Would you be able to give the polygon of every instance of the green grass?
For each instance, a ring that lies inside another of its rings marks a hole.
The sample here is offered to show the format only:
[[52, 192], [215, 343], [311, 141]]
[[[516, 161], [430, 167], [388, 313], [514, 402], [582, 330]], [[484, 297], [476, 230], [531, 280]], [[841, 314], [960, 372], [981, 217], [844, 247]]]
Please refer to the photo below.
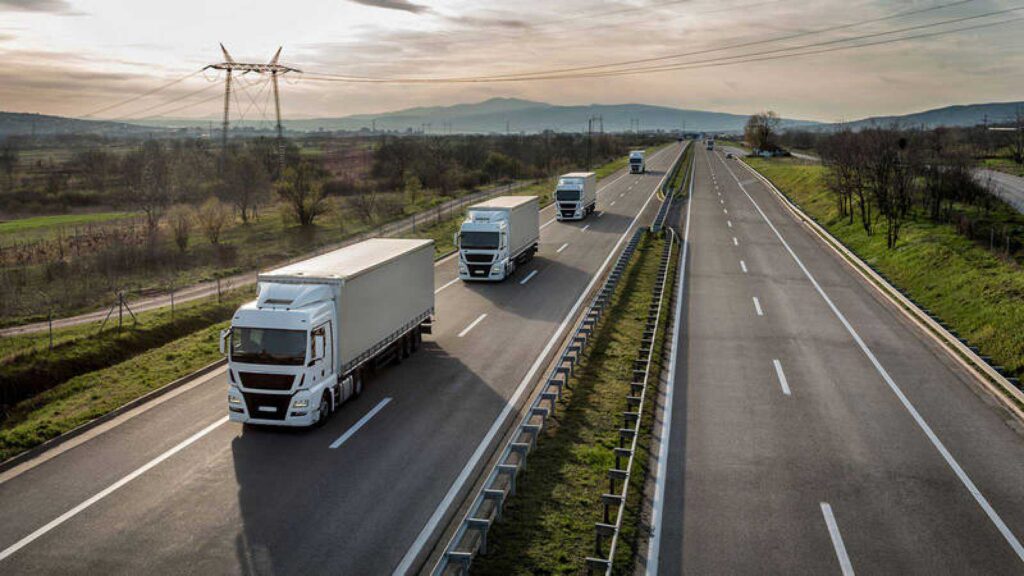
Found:
[[1008, 158], [989, 158], [982, 160], [981, 164], [985, 167], [994, 170], [1017, 176], [1024, 177], [1024, 164], [1019, 164]]
[[225, 321], [200, 330], [107, 368], [75, 377], [15, 408], [15, 416], [0, 426], [0, 461], [31, 448], [104, 414], [170, 382], [186, 375], [220, 358], [217, 344], [219, 332], [229, 324]]
[[[907, 291], [913, 299], [933, 312], [988, 356], [1017, 376], [1024, 375], [1024, 285], [1024, 272], [1017, 263], [1001, 258], [973, 241], [958, 234], [952, 225], [934, 223], [917, 217], [905, 225], [895, 250], [887, 250], [883, 230], [869, 237], [856, 218], [852, 225], [840, 218], [833, 198], [824, 185], [825, 168], [784, 160], [748, 159], [749, 164], [770, 179], [788, 196], [860, 257], [875, 266], [899, 287]], [[1016, 217], [1006, 213], [1002, 217]]]
[[673, 191], [673, 196], [683, 196], [686, 192], [682, 187], [687, 180], [691, 169], [691, 161], [693, 157], [695, 149], [698, 143], [694, 140], [687, 148], [680, 160], [680, 169], [676, 171], [668, 185], [668, 190]]
[[133, 217], [138, 215], [130, 212], [101, 212], [93, 213], [43, 216], [0, 222], [0, 241], [17, 239], [19, 241], [33, 240], [56, 237], [58, 229], [64, 228], [72, 230], [76, 227], [81, 227], [115, 221]]
[[[638, 349], [657, 268], [665, 240], [650, 235], [643, 240], [593, 338], [593, 343], [566, 391], [555, 416], [548, 419], [548, 426], [517, 482], [517, 494], [508, 501], [501, 518], [488, 533], [488, 554], [477, 557], [471, 571], [480, 575], [541, 574], [582, 574], [585, 557], [593, 555], [594, 523], [602, 520], [601, 494], [607, 491], [607, 469], [614, 467], [614, 453], [631, 377], [632, 364]], [[634, 466], [628, 508], [614, 569], [619, 575], [632, 573], [632, 560], [642, 544], [639, 516], [647, 465], [653, 402], [645, 403], [644, 428]], [[660, 364], [655, 362], [652, 377], [656, 383]], [[660, 358], [660, 348], [655, 348], [654, 359]]]

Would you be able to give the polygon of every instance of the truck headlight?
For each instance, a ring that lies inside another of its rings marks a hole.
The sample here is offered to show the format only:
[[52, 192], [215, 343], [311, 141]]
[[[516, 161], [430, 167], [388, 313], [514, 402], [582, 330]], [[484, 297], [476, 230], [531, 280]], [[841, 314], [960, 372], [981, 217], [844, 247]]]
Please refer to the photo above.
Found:
[[232, 404], [237, 405], [242, 403], [242, 399], [234, 395], [230, 394], [228, 396], [228, 400], [229, 404]]
[[492, 273], [496, 273], [500, 271], [501, 269], [501, 264], [500, 262], [492, 265], [491, 270]]
[[309, 400], [307, 399], [299, 399], [301, 400], [296, 400], [293, 405], [294, 408], [307, 408], [309, 405]]

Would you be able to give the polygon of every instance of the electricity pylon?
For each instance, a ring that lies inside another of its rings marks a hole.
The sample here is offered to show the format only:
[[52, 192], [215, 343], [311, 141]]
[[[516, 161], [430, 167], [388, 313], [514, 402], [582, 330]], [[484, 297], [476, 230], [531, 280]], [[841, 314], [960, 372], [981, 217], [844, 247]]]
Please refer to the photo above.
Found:
[[264, 74], [269, 74], [271, 78], [275, 107], [279, 162], [279, 169], [283, 170], [284, 149], [283, 140], [283, 131], [281, 119], [278, 80], [279, 76], [292, 72], [301, 74], [301, 70], [286, 66], [278, 63], [281, 47], [276, 52], [270, 62], [264, 64], [260, 63], [236, 63], [224, 46], [220, 44], [224, 60], [220, 63], [208, 65], [204, 69], [222, 70], [226, 72], [222, 136], [222, 167], [224, 156], [227, 152], [227, 142], [229, 126], [229, 113], [233, 71], [240, 71], [242, 75], [249, 73]]

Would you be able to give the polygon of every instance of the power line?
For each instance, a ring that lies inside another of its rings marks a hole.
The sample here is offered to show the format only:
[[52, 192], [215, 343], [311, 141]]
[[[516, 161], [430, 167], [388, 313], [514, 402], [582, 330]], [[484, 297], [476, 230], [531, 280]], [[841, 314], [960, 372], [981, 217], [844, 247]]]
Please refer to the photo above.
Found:
[[[381, 83], [474, 83], [491, 81], [500, 82], [545, 79], [549, 76], [559, 79], [577, 77], [561, 75], [605, 68], [615, 68], [623, 66], [676, 59], [691, 56], [783, 41], [805, 36], [837, 31], [947, 8], [972, 2], [977, 0], [957, 0], [957, 1], [915, 10], [905, 11], [881, 17], [791, 34], [784, 36], [740, 43], [694, 51], [640, 59], [627, 60], [593, 65], [500, 75], [465, 77], [419, 78], [381, 77], [335, 75], [327, 73], [309, 72], [311, 79], [335, 78], [348, 82], [357, 82], [361, 81]], [[989, 13], [991, 15], [1020, 9], [1014, 9]], [[856, 36], [846, 40], [856, 40]], [[932, 26], [942, 25], [938, 23]]]
[[199, 74], [203, 70], [199, 69], [192, 72], [184, 76], [166, 83], [155, 88], [134, 96], [130, 97], [107, 106], [102, 107], [82, 116], [82, 118], [88, 118], [100, 113], [125, 105], [161, 91]]
[[588, 72], [509, 77], [419, 78], [340, 77], [310, 73], [310, 80], [350, 83], [391, 83], [395, 84], [412, 83], [492, 83], [608, 77], [645, 74], [676, 70], [711, 67], [716, 66], [838, 51], [937, 36], [1007, 24], [1021, 20], [1016, 18], [930, 33], [893, 38], [877, 42], [866, 43], [801, 53], [788, 53], [800, 50], [839, 43], [845, 43], [909, 31], [948, 25], [1023, 10], [1023, 6], [972, 16], [952, 19], [894, 30], [765, 51], [713, 58], [700, 61], [676, 63], [650, 67]]

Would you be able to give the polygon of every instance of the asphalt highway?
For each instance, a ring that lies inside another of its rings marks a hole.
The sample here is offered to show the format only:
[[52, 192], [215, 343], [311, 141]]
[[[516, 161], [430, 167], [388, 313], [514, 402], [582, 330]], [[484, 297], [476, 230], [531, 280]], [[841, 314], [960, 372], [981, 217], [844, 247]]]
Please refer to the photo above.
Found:
[[662, 463], [662, 494], [654, 500], [655, 529], [648, 557], [648, 574], [1024, 574], [1024, 442], [1019, 424], [962, 367], [883, 298], [785, 208], [765, 184], [721, 151], [709, 152], [698, 148], [693, 196], [679, 219], [679, 230], [689, 238], [668, 431], [668, 459]]
[[647, 175], [616, 173], [599, 184], [598, 212], [583, 222], [555, 222], [550, 206], [541, 212], [541, 246], [537, 257], [503, 284], [464, 284], [456, 279], [455, 259], [441, 260], [435, 268], [437, 325], [421, 350], [403, 363], [381, 371], [358, 399], [345, 405], [324, 428], [307, 431], [244, 428], [226, 421], [226, 384], [223, 369], [0, 475], [0, 574], [385, 574], [416, 569], [465, 495], [516, 402], [525, 397], [586, 289], [619, 251], [633, 227], [650, 221], [659, 206], [654, 191], [682, 147], [674, 144], [651, 156]]

